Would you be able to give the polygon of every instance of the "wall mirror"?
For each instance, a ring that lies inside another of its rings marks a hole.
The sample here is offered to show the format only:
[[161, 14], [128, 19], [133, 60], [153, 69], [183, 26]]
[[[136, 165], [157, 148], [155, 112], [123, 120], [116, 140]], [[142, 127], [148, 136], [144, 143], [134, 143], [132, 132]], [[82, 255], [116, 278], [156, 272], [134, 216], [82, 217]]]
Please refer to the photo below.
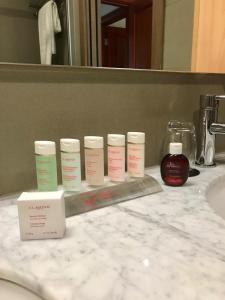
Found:
[[225, 8], [225, 0], [78, 0], [0, 0], [0, 62], [85, 66], [168, 70], [177, 71], [208, 72], [225, 73], [225, 68], [224, 50], [225, 46], [224, 36], [225, 22], [224, 16]]

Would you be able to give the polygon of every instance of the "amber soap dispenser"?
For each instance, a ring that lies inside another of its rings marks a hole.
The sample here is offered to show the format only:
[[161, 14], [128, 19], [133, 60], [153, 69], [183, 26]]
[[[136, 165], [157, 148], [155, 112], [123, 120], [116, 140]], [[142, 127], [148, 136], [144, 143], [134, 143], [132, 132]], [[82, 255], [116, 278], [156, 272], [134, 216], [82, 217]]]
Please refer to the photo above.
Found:
[[163, 159], [161, 163], [161, 176], [166, 185], [173, 186], [182, 186], [187, 181], [189, 173], [189, 162], [187, 158], [182, 153], [182, 143], [170, 143], [169, 148], [169, 154], [166, 155]]

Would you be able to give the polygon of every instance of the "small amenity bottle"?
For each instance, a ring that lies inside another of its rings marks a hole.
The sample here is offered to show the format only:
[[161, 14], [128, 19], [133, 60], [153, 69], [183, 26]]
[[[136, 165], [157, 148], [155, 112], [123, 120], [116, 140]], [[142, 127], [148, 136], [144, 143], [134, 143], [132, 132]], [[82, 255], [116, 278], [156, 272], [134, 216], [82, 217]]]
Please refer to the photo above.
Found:
[[57, 191], [57, 174], [56, 153], [56, 149], [55, 142], [49, 141], [35, 141], [35, 148], [36, 168], [38, 191]]
[[76, 139], [61, 139], [60, 141], [61, 157], [61, 161], [62, 181], [64, 190], [70, 192], [76, 191], [80, 191], [81, 187], [81, 177], [80, 156], [80, 141]]
[[166, 185], [175, 186], [181, 186], [187, 181], [189, 174], [189, 162], [187, 158], [182, 154], [182, 143], [170, 143], [169, 148], [169, 154], [166, 155], [163, 159], [161, 163], [161, 176]]
[[127, 139], [128, 143], [127, 148], [127, 163], [128, 175], [131, 177], [144, 177], [145, 156], [145, 133], [141, 132], [128, 132], [127, 135]]
[[100, 186], [104, 184], [104, 142], [103, 137], [97, 136], [86, 136], [84, 137], [85, 157], [85, 174], [86, 180], [89, 185], [96, 186]]
[[111, 181], [116, 182], [121, 182], [125, 181], [125, 135], [117, 134], [108, 134], [108, 176]]

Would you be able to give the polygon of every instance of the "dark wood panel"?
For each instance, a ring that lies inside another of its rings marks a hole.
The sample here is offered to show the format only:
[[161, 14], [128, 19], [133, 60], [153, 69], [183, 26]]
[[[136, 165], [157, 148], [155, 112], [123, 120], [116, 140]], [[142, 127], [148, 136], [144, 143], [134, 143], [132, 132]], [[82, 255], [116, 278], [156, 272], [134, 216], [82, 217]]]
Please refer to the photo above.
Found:
[[151, 69], [151, 57], [152, 35], [152, 8], [151, 4], [150, 6], [140, 9], [135, 12], [135, 45], [134, 43], [135, 49], [134, 48], [135, 53], [135, 68]]
[[120, 6], [127, 6], [132, 5], [139, 0], [102, 0], [101, 2], [105, 4]]
[[152, 4], [152, 0], [102, 0], [101, 2], [105, 4], [120, 6], [136, 6], [143, 5], [148, 4], [146, 5]]
[[119, 28], [107, 26], [108, 27], [104, 27], [102, 40], [103, 40], [102, 52], [103, 62], [103, 67], [107, 67], [128, 68], [129, 64], [128, 57], [129, 57], [128, 52], [129, 52], [128, 41], [128, 37], [127, 30], [124, 28]]

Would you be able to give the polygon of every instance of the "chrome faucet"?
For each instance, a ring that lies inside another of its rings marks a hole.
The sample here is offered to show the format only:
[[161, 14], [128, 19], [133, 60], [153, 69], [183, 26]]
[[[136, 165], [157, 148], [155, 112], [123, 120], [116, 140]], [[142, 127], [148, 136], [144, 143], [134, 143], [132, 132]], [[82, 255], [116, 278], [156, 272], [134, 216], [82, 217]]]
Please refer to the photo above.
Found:
[[200, 100], [199, 128], [199, 139], [197, 145], [197, 149], [196, 164], [204, 166], [215, 166], [215, 134], [225, 134], [225, 124], [218, 123], [218, 109], [220, 100], [225, 100], [225, 96], [211, 95], [201, 95]]

